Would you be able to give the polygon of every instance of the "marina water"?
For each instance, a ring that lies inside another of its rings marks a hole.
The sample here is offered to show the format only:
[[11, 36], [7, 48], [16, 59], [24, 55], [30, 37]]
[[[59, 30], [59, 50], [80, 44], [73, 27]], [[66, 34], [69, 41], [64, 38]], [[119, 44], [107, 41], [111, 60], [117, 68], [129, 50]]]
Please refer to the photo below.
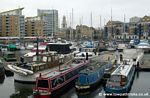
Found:
[[[13, 76], [8, 77], [4, 76], [1, 76], [0, 79], [0, 98], [33, 98], [32, 94], [32, 90], [34, 86], [35, 85], [27, 85], [14, 82], [14, 80]], [[127, 98], [149, 98], [150, 96], [150, 88], [149, 84], [150, 80], [150, 72], [140, 71], [141, 72], [136, 72], [134, 79], [134, 81], [130, 92], [128, 97], [124, 97]], [[80, 93], [78, 93], [74, 90], [76, 89], [72, 87], [62, 95], [58, 95], [57, 98], [106, 98], [104, 89], [103, 85], [101, 85], [94, 90], [95, 91]], [[145, 60], [150, 62], [150, 54], [145, 54], [144, 59]], [[109, 97], [108, 95], [107, 97]], [[110, 98], [112, 98], [111, 96]]]

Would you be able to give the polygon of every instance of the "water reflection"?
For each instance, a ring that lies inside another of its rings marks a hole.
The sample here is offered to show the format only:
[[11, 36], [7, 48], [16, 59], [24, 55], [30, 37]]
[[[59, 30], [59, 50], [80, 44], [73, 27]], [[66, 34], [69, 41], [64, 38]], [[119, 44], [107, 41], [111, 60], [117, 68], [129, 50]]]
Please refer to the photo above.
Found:
[[95, 98], [95, 96], [96, 96], [101, 92], [103, 88], [101, 84], [99, 87], [98, 85], [96, 89], [94, 89], [84, 92], [77, 92], [78, 98]]
[[35, 88], [35, 85], [22, 84], [20, 83], [15, 82], [14, 85], [15, 89], [15, 93], [14, 93], [9, 97], [12, 98], [27, 98], [32, 97], [32, 91], [34, 86]]
[[136, 74], [135, 76], [138, 80], [139, 76], [139, 71], [136, 71]]
[[4, 74], [0, 76], [0, 84], [3, 84], [5, 79], [5, 75]]

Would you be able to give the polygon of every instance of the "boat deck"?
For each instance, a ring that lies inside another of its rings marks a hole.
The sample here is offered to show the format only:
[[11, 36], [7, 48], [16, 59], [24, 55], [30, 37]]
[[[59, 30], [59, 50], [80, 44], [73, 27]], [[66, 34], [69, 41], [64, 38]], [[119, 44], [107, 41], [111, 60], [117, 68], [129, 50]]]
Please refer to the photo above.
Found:
[[[84, 63], [84, 62], [82, 59], [81, 61], [77, 60], [72, 60], [74, 61], [70, 64], [71, 63], [67, 63], [59, 67], [59, 66], [54, 69], [50, 70], [48, 70], [50, 71], [42, 75], [42, 77], [53, 77], [65, 72], [68, 70], [68, 72], [70, 68], [74, 68], [78, 66], [80, 66], [78, 65]], [[84, 61], [87, 62], [89, 61]]]
[[89, 68], [84, 69], [86, 70], [81, 71], [81, 73], [86, 73], [93, 72], [104, 65], [106, 65], [109, 61], [113, 59], [113, 54], [109, 53], [105, 54], [103, 54], [92, 59], [88, 67]]

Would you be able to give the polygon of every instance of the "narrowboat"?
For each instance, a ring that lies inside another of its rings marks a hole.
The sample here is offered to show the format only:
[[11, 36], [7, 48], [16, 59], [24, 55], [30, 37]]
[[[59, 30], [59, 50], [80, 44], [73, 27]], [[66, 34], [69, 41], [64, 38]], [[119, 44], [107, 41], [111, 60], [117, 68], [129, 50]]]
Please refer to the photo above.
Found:
[[88, 60], [74, 60], [72, 63], [67, 66], [65, 66], [61, 68], [58, 70], [57, 70], [50, 72], [47, 73], [39, 76], [38, 78], [37, 76], [36, 82], [36, 86], [33, 90], [34, 98], [49, 98], [54, 95], [66, 86], [72, 82], [74, 82], [74, 80], [80, 75], [77, 73], [87, 67], [90, 61]]
[[[91, 60], [91, 62], [87, 68], [83, 70], [79, 73], [79, 76], [76, 82], [75, 86], [77, 91], [84, 91], [92, 89], [96, 87], [97, 85], [98, 87], [98, 85], [102, 79], [104, 74], [105, 74], [106, 69], [107, 71], [112, 68], [112, 64], [111, 59], [106, 58], [108, 57], [104, 58], [103, 56], [99, 57], [98, 57]], [[105, 56], [107, 55], [105, 54], [104, 54]]]
[[114, 95], [122, 94], [127, 93], [129, 92], [132, 86], [133, 81], [135, 72], [135, 67], [133, 62], [125, 60], [123, 64], [119, 64], [117, 68], [111, 75], [110, 79], [108, 79], [106, 84], [105, 91], [106, 93], [110, 93]]

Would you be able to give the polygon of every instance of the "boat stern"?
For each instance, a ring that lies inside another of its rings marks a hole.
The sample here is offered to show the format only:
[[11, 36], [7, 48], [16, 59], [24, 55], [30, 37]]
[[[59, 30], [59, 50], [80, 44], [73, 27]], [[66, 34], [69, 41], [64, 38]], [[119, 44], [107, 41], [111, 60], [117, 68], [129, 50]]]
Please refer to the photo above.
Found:
[[50, 98], [51, 94], [50, 82], [51, 81], [47, 78], [38, 77], [36, 80], [36, 86], [33, 90], [33, 92], [34, 98]]
[[105, 90], [105, 92], [108, 93], [110, 93], [114, 95], [123, 94], [127, 93], [128, 91], [129, 90], [125, 87], [118, 88], [112, 87], [107, 87], [106, 85]]

